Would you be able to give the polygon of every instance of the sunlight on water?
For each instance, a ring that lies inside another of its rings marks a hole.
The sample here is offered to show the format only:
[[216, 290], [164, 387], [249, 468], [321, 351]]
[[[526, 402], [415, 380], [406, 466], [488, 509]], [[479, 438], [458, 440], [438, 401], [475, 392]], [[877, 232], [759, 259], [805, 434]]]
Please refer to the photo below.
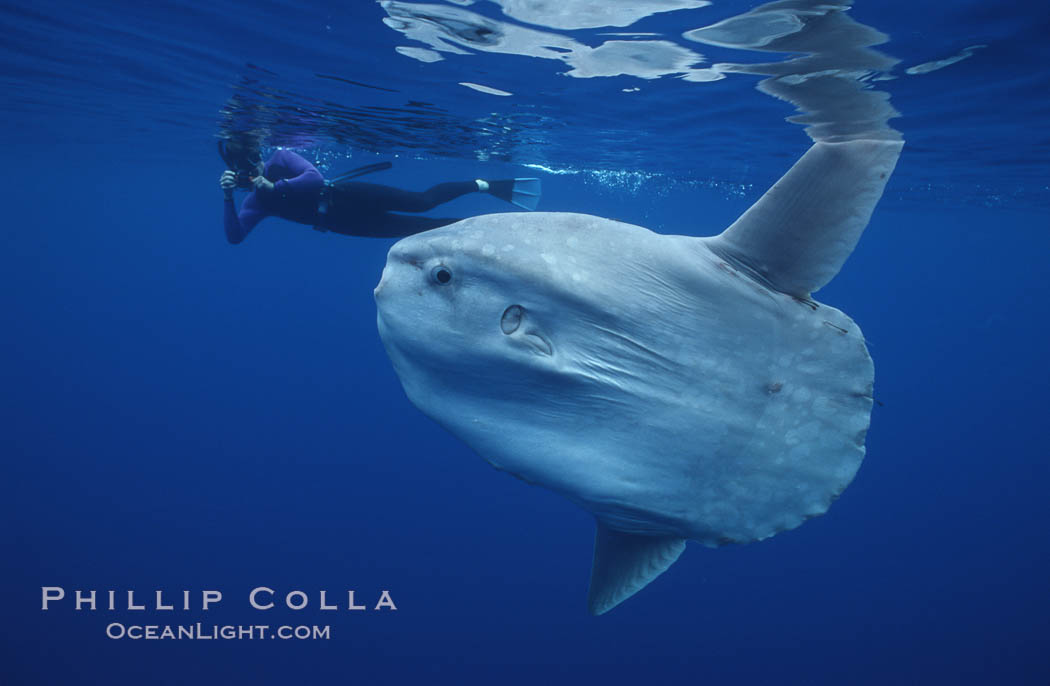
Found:
[[[556, 29], [569, 30], [609, 27], [627, 27], [650, 15], [676, 10], [700, 8], [712, 4], [706, 0], [635, 0], [629, 3], [611, 2], [595, 2], [591, 0], [490, 0], [501, 6], [504, 14], [519, 21], [540, 25]], [[457, 4], [466, 6], [474, 4], [474, 0], [451, 0]]]
[[[564, 62], [569, 68], [563, 75], [578, 78], [627, 76], [648, 80], [669, 76], [696, 83], [715, 82], [730, 74], [750, 74], [770, 77], [759, 83], [758, 90], [796, 105], [802, 113], [787, 120], [807, 126], [807, 133], [816, 140], [841, 141], [862, 138], [896, 139], [901, 136], [886, 123], [898, 113], [889, 105], [889, 94], [870, 88], [871, 81], [890, 72], [898, 60], [871, 48], [888, 41], [887, 35], [855, 21], [846, 12], [852, 3], [828, 4], [815, 0], [770, 3], [704, 27], [687, 30], [681, 34], [686, 41], [743, 51], [784, 53], [802, 56], [765, 64], [722, 63], [703, 68], [695, 66], [707, 61], [703, 55], [670, 40], [609, 40], [592, 47], [563, 34], [520, 27], [463, 9], [439, 5], [385, 0], [380, 3], [388, 15], [383, 22], [409, 39], [428, 45], [403, 54], [429, 63], [444, 59], [440, 53], [469, 56], [470, 51], [502, 53]], [[595, 12], [590, 4], [562, 2], [548, 20], [542, 10], [555, 3], [529, 3], [529, 21], [554, 29], [592, 27], [598, 20], [623, 27], [649, 13], [674, 8], [675, 3], [653, 3], [631, 6], [630, 18], [612, 11]], [[500, 2], [508, 16], [522, 18], [522, 3]]]
[[[739, 172], [796, 156], [806, 143], [801, 129], [818, 140], [897, 136], [890, 123], [906, 133], [908, 164], [899, 169], [895, 181], [917, 189], [928, 183], [959, 188], [960, 202], [981, 202], [981, 194], [1050, 202], [1042, 181], [1048, 143], [1018, 121], [1045, 119], [1050, 80], [1023, 65], [1045, 64], [1045, 46], [1030, 37], [1032, 21], [1009, 13], [996, 23], [968, 19], [993, 10], [969, 0], [945, 10], [954, 24], [873, 2], [787, 0], [755, 6], [740, 0], [639, 0], [599, 3], [581, 0], [389, 0], [321, 7], [307, 4], [290, 14], [282, 3], [259, 6], [244, 14], [236, 1], [218, 6], [194, 5], [175, 17], [144, 7], [87, 4], [74, 17], [52, 0], [28, 6], [0, 8], [0, 18], [9, 29], [0, 52], [4, 129], [13, 141], [52, 137], [64, 143], [136, 144], [144, 138], [169, 141], [186, 151], [214, 148], [214, 136], [253, 135], [269, 146], [340, 146], [363, 154], [412, 155], [660, 173], [687, 180], [719, 176], [731, 183], [749, 183]], [[960, 158], [979, 164], [1004, 179], [993, 183]]]
[[[898, 59], [881, 49], [889, 40], [888, 34], [854, 19], [851, 0], [829, 3], [812, 0], [779, 0], [726, 16], [726, 3], [655, 0], [628, 4], [533, 0], [462, 0], [444, 3], [380, 0], [381, 19], [393, 41], [394, 60], [415, 62], [410, 72], [432, 78], [426, 100], [369, 105], [377, 99], [358, 98], [352, 107], [327, 98], [321, 106], [276, 77], [244, 77], [224, 111], [220, 135], [256, 131], [275, 144], [304, 145], [311, 139], [347, 144], [363, 151], [451, 156], [465, 159], [547, 165], [563, 169], [617, 169], [701, 181], [714, 171], [727, 184], [749, 184], [753, 180], [737, 175], [744, 165], [723, 163], [721, 168], [696, 169], [689, 159], [715, 164], [741, 156], [740, 137], [765, 143], [750, 154], [784, 157], [798, 152], [783, 146], [791, 141], [776, 128], [777, 119], [746, 123], [736, 116], [741, 107], [756, 111], [764, 106], [751, 88], [796, 108], [779, 116], [802, 127], [812, 140], [901, 139], [889, 121], [899, 116], [885, 87], [901, 77], [923, 76], [970, 58], [983, 46], [971, 46], [950, 57], [926, 61], [902, 71]], [[682, 103], [696, 101], [705, 128], [725, 131], [724, 135], [694, 135], [693, 123], [681, 116]], [[334, 75], [315, 76], [396, 95], [399, 90]], [[606, 182], [627, 190], [631, 185], [607, 175]], [[638, 27], [638, 31], [590, 31], [599, 28]], [[660, 14], [659, 31], [645, 31]], [[472, 96], [456, 96], [454, 88], [470, 89]], [[575, 80], [591, 82], [577, 88]]]
[[909, 68], [905, 70], [908, 75], [916, 75], [923, 74], [935, 71], [972, 57], [977, 50], [988, 47], [985, 45], [975, 45], [964, 48], [960, 53], [950, 57], [923, 63]]
[[[580, 78], [627, 75], [645, 79], [652, 79], [671, 74], [688, 74], [693, 65], [703, 61], [704, 57], [687, 48], [668, 41], [606, 41], [594, 49], [565, 35], [532, 29], [490, 19], [469, 11], [446, 6], [384, 0], [381, 5], [388, 15], [383, 22], [408, 38], [428, 45], [431, 50], [419, 49], [406, 55], [427, 62], [440, 61], [442, 52], [461, 55], [469, 54], [465, 49], [562, 61], [572, 68], [565, 75]], [[571, 10], [578, 5], [562, 3], [562, 14], [554, 13], [553, 18], [572, 17]], [[542, 12], [528, 15], [537, 23], [541, 23]], [[572, 23], [588, 25], [594, 20], [581, 20]], [[592, 10], [585, 15], [592, 18], [598, 15]], [[554, 24], [558, 29], [564, 22]]]

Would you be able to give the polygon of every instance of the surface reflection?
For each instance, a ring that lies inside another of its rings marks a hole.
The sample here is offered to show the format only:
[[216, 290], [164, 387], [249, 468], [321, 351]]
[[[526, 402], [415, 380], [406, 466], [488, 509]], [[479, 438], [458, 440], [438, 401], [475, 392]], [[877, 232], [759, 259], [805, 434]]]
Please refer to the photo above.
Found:
[[[714, 82], [734, 73], [767, 76], [758, 86], [760, 91], [794, 104], [801, 112], [788, 120], [804, 126], [814, 140], [839, 141], [857, 138], [899, 139], [899, 134], [886, 123], [898, 113], [890, 106], [888, 95], [871, 87], [872, 82], [886, 78], [898, 60], [873, 48], [889, 40], [884, 34], [849, 17], [850, 1], [831, 4], [814, 0], [783, 0], [762, 5], [749, 11], [681, 34], [685, 41], [741, 51], [775, 52], [796, 55], [785, 60], [757, 64], [723, 63], [700, 67], [706, 61], [703, 55], [686, 46], [668, 39], [605, 40], [594, 48], [560, 32], [543, 31], [485, 17], [473, 11], [444, 5], [385, 0], [380, 3], [388, 16], [382, 21], [408, 38], [425, 44], [429, 47], [398, 47], [400, 53], [428, 63], [444, 59], [442, 54], [471, 55], [471, 51], [510, 54], [564, 62], [569, 67], [563, 75], [578, 78], [628, 76], [649, 80], [672, 76], [691, 82]], [[694, 9], [711, 3], [654, 1], [624, 5], [564, 1], [494, 0], [509, 17], [555, 29], [627, 26], [650, 14], [675, 9]]]

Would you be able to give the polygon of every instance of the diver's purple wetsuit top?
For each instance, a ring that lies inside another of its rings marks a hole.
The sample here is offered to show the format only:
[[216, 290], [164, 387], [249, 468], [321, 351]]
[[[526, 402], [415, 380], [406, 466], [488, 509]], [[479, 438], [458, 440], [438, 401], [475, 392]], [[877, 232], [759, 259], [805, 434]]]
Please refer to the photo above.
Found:
[[257, 190], [247, 195], [238, 212], [232, 199], [227, 199], [224, 204], [224, 225], [228, 242], [235, 244], [240, 243], [261, 220], [268, 216], [278, 216], [291, 221], [312, 225], [317, 223], [319, 191], [324, 187], [324, 179], [318, 170], [300, 155], [288, 150], [278, 150], [265, 165], [263, 176], [275, 184], [273, 191]]

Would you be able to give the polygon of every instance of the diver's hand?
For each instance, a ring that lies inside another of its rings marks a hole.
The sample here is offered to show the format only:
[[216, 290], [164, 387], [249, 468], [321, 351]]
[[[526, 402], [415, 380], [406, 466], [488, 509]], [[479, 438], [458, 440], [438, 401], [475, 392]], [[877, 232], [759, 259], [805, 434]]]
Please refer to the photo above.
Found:
[[264, 176], [260, 175], [251, 179], [257, 190], [262, 190], [269, 192], [274, 190], [275, 184], [266, 179]]
[[232, 196], [233, 191], [236, 186], [236, 173], [230, 170], [225, 170], [220, 178], [220, 186], [224, 193], [228, 198]]

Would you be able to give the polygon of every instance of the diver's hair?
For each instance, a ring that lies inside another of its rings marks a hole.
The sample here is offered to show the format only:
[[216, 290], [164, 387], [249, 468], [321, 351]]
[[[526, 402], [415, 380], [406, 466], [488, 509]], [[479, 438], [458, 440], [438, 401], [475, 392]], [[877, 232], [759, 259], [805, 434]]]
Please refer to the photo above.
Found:
[[258, 139], [249, 137], [240, 136], [231, 138], [226, 141], [226, 148], [228, 157], [230, 162], [242, 167], [254, 167], [257, 163], [261, 161], [261, 151]]

